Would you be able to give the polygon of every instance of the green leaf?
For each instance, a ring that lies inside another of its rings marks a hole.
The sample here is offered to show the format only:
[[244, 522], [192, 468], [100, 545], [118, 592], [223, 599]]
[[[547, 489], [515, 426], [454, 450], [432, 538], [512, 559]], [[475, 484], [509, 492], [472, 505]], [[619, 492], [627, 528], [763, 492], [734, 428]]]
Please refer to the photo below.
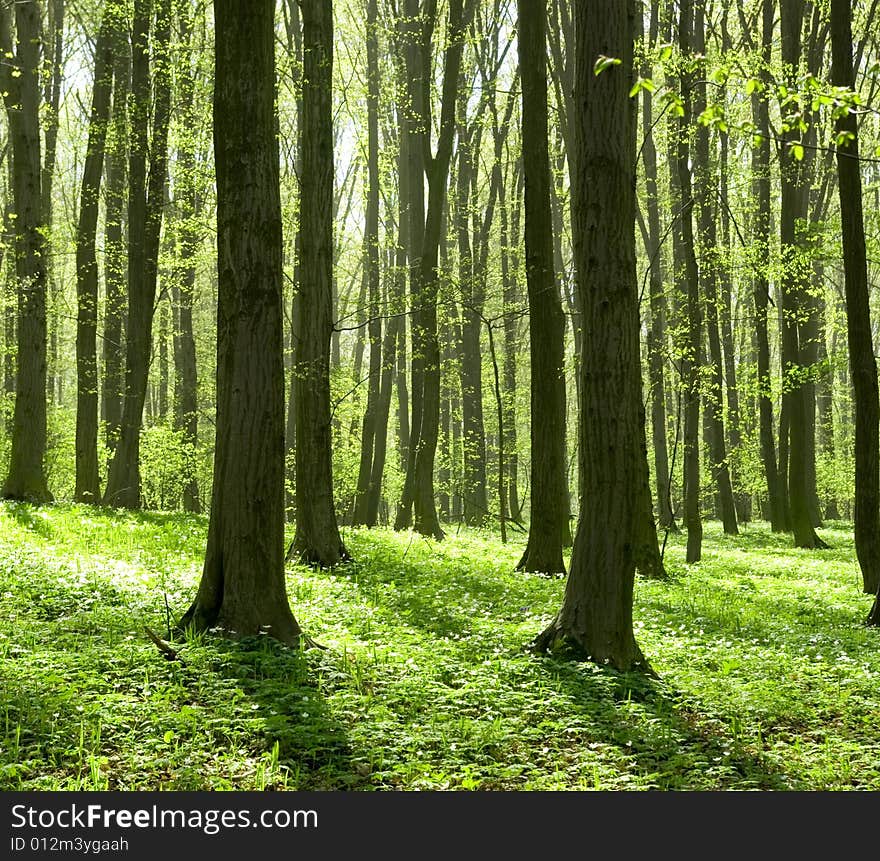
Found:
[[791, 143], [791, 151], [794, 158], [798, 161], [802, 161], [804, 156], [804, 147], [799, 143]]
[[610, 66], [615, 65], [619, 65], [622, 63], [622, 59], [609, 57], [601, 54], [597, 59], [594, 65], [594, 74], [597, 76]]

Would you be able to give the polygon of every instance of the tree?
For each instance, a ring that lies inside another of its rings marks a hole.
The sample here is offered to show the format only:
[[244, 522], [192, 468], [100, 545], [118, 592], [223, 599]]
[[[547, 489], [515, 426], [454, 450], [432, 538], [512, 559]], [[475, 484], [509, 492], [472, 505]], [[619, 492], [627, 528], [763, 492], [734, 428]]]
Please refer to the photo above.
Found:
[[121, 11], [114, 1], [105, 6], [96, 43], [94, 81], [87, 150], [83, 170], [76, 252], [77, 276], [77, 344], [76, 484], [74, 498], [81, 502], [97, 502], [100, 498], [98, 458], [98, 384], [96, 339], [98, 318], [98, 268], [95, 248], [98, 217], [99, 197], [112, 90], [114, 37]]
[[301, 4], [304, 54], [303, 115], [300, 142], [302, 152], [301, 205], [299, 235], [300, 258], [298, 292], [298, 337], [294, 346], [296, 433], [296, 531], [290, 554], [314, 565], [331, 566], [350, 558], [339, 534], [333, 497], [331, 441], [330, 344], [333, 327], [332, 287], [333, 271], [333, 122], [332, 103], [333, 13], [331, 0], [306, 0]]
[[[869, 289], [859, 153], [859, 132], [856, 115], [851, 109], [845, 108], [837, 123], [837, 162], [842, 234], [848, 341], [855, 410], [855, 499], [854, 522], [856, 553], [862, 573], [864, 592], [879, 595], [880, 583], [880, 406], [869, 302]], [[849, 91], [853, 88], [852, 15], [851, 0], [832, 0], [831, 11], [832, 72], [834, 84]], [[872, 625], [880, 625], [879, 600], [869, 618]]]
[[[179, 66], [180, 112], [178, 135], [179, 144], [174, 201], [177, 212], [177, 251], [172, 282], [174, 366], [175, 370], [174, 425], [182, 434], [182, 439], [190, 454], [194, 455], [198, 442], [198, 406], [196, 348], [193, 327], [193, 307], [196, 278], [197, 253], [202, 238], [199, 220], [203, 190], [199, 175], [198, 154], [200, 139], [195, 100], [197, 69], [193, 64], [197, 55], [194, 43], [192, 11], [188, 0], [179, 0], [181, 39], [184, 50]], [[190, 466], [183, 490], [184, 510], [196, 512], [201, 510], [198, 483], [194, 470]]]
[[634, 549], [642, 527], [639, 494], [633, 492], [647, 468], [640, 395], [639, 327], [635, 245], [635, 117], [629, 95], [633, 82], [633, 42], [635, 3], [631, 0], [598, 0], [574, 7], [574, 109], [570, 119], [573, 127], [572, 220], [577, 287], [583, 315], [583, 352], [581, 369], [580, 442], [582, 448], [584, 495], [562, 607], [551, 624], [534, 642], [537, 649], [569, 648], [577, 654], [621, 670], [645, 667], [645, 660], [635, 640], [632, 623], [632, 603], [636, 559]]
[[[140, 508], [140, 434], [149, 373], [153, 317], [155, 309], [160, 237], [166, 196], [167, 150], [171, 94], [170, 40], [171, 36], [171, 0], [156, 0], [156, 24], [153, 46], [154, 63], [151, 71], [150, 42], [152, 0], [135, 0], [132, 30], [132, 84], [131, 143], [129, 160], [128, 243], [128, 312], [126, 330], [125, 390], [119, 437], [110, 466], [104, 496], [105, 504], [127, 508]], [[151, 74], [155, 83], [155, 91], [151, 100]]]
[[528, 571], [563, 574], [565, 570], [562, 551], [563, 534], [567, 526], [568, 507], [563, 502], [567, 489], [565, 436], [564, 317], [555, 277], [552, 234], [550, 161], [547, 140], [546, 4], [541, 0], [518, 0], [518, 38], [522, 84], [522, 139], [525, 192], [524, 219], [526, 273], [530, 316], [531, 398], [532, 431], [531, 436], [531, 510], [528, 543], [518, 568]]
[[[18, 293], [17, 365], [11, 453], [8, 473], [2, 489], [2, 497], [39, 503], [52, 501], [44, 466], [47, 438], [46, 384], [47, 380], [47, 265], [46, 226], [42, 220], [39, 60], [40, 56], [40, 4], [35, 0], [21, 0], [15, 3], [4, 0], [0, 6], [0, 49], [13, 63], [2, 63], [2, 86], [7, 113], [12, 154], [12, 179], [15, 214], [15, 271]], [[12, 52], [12, 26], [13, 6], [17, 48]]]
[[[804, 239], [798, 225], [805, 219], [808, 187], [808, 176], [801, 159], [797, 158], [800, 131], [794, 101], [783, 106], [783, 138], [780, 150], [781, 192], [780, 237], [783, 260], [781, 283], [782, 305], [782, 356], [784, 393], [783, 398], [788, 410], [788, 496], [795, 547], [820, 548], [828, 546], [815, 534], [811, 513], [808, 482], [807, 398], [802, 354], [804, 298], [807, 277], [803, 254]], [[788, 83], [794, 88], [800, 60], [803, 6], [796, 0], [781, 0], [782, 58]]]
[[201, 630], [220, 628], [227, 636], [238, 637], [265, 633], [292, 645], [301, 633], [288, 603], [284, 575], [284, 380], [282, 346], [282, 233], [278, 146], [275, 111], [274, 1], [264, 0], [243, 4], [234, 0], [215, 0], [214, 146], [217, 183], [218, 314], [216, 443], [211, 511], [203, 574], [196, 599], [179, 624]]
[[356, 496], [353, 515], [353, 524], [375, 525], [375, 516], [370, 514], [370, 501], [375, 497], [372, 491], [374, 454], [379, 434], [387, 434], [387, 424], [380, 424], [380, 396], [383, 372], [382, 331], [379, 303], [380, 281], [379, 252], [379, 213], [380, 191], [379, 162], [379, 126], [378, 117], [380, 82], [378, 52], [378, 0], [367, 0], [367, 71], [368, 99], [367, 108], [368, 142], [367, 149], [368, 171], [367, 206], [365, 218], [364, 263], [368, 285], [369, 305], [368, 331], [370, 350], [370, 366], [367, 403], [362, 425], [361, 450]]
[[[700, 401], [700, 358], [702, 354], [702, 308], [700, 298], [693, 226], [694, 201], [693, 197], [689, 139], [692, 116], [692, 94], [695, 78], [694, 72], [684, 65], [680, 76], [682, 108], [677, 137], [675, 168], [680, 196], [681, 245], [683, 256], [683, 270], [680, 275], [686, 296], [686, 331], [680, 347], [681, 376], [684, 393], [684, 517], [687, 534], [686, 562], [693, 563], [700, 561], [703, 535], [700, 506], [700, 458], [699, 435]], [[690, 59], [694, 21], [693, 0], [683, 0], [680, 4], [679, 45], [684, 58]]]
[[[432, 58], [430, 50], [436, 25], [436, 3], [429, 2], [420, 10], [418, 0], [406, 0], [403, 26], [406, 37], [406, 73], [409, 85], [409, 111], [407, 125], [409, 164], [409, 238], [410, 292], [413, 305], [411, 367], [412, 407], [406, 478], [395, 527], [402, 530], [413, 522], [417, 532], [440, 539], [444, 537], [437, 514], [434, 497], [434, 463], [439, 432], [440, 382], [440, 358], [437, 325], [437, 305], [439, 282], [438, 264], [441, 230], [455, 130], [456, 89], [458, 85], [466, 32], [474, 12], [475, 0], [450, 0], [442, 78], [441, 106], [436, 151], [431, 147], [432, 117], [430, 92], [426, 89], [431, 79]], [[424, 195], [425, 179], [428, 191], [427, 206]]]
[[[719, 326], [719, 306], [718, 285], [720, 265], [715, 203], [713, 191], [718, 184], [710, 163], [710, 131], [706, 123], [698, 123], [695, 136], [694, 157], [696, 165], [696, 196], [699, 206], [698, 217], [701, 258], [700, 277], [704, 291], [706, 327], [709, 347], [709, 372], [704, 401], [709, 424], [713, 473], [716, 484], [724, 533], [738, 534], [737, 517], [727, 455], [723, 413], [723, 362]], [[698, 0], [694, 25], [694, 49], [698, 57], [705, 57], [705, 1]], [[707, 108], [705, 60], [698, 60], [694, 114], [699, 117]]]

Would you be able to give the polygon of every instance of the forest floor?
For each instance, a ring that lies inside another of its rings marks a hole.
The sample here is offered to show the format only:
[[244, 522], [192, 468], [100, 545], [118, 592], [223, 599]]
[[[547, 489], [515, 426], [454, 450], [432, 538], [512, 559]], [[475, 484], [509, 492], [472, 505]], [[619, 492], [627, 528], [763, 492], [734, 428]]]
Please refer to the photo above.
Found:
[[665, 558], [672, 577], [666, 582], [636, 581], [636, 635], [659, 680], [531, 654], [523, 649], [559, 608], [564, 580], [513, 573], [522, 546], [464, 530], [441, 543], [387, 531], [346, 530], [345, 539], [358, 562], [324, 573], [291, 566], [287, 582], [294, 611], [303, 628], [327, 649], [291, 650], [263, 637], [237, 643], [202, 637], [183, 644], [180, 661], [168, 661], [143, 633], [145, 624], [166, 637], [166, 598], [172, 620], [180, 616], [196, 591], [206, 532], [205, 518], [177, 514], [116, 512], [71, 505], [40, 508], [0, 503], [0, 789], [540, 789], [880, 789], [880, 631], [862, 625], [872, 600], [861, 592], [851, 535], [844, 523], [821, 531], [833, 550], [798, 552], [763, 524], [746, 525], [739, 538], [724, 538], [717, 523], [708, 523], [702, 564], [687, 568], [681, 539], [671, 535]]

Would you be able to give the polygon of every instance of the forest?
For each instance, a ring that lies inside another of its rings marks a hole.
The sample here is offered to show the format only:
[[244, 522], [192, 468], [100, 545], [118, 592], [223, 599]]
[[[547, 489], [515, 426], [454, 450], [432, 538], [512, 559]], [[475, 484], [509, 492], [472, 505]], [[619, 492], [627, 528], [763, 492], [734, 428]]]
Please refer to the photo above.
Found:
[[880, 341], [880, 2], [869, 0], [0, 0], [0, 345], [0, 790], [880, 790], [880, 406], [876, 363]]

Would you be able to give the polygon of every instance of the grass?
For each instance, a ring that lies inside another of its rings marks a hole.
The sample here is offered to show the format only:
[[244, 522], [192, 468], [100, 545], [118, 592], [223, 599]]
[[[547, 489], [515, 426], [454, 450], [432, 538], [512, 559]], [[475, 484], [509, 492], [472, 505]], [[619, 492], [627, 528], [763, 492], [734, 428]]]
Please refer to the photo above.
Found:
[[660, 680], [529, 654], [522, 648], [550, 620], [561, 600], [563, 581], [512, 572], [522, 547], [469, 531], [437, 542], [387, 531], [348, 531], [345, 537], [358, 562], [327, 573], [290, 567], [288, 590], [299, 623], [328, 649], [290, 650], [264, 638], [235, 643], [200, 637], [183, 646], [183, 662], [168, 662], [142, 633], [144, 623], [165, 635], [167, 602], [174, 620], [187, 608], [198, 580], [206, 530], [204, 518], [174, 514], [111, 512], [69, 504], [41, 508], [0, 504], [0, 789], [175, 789], [494, 790], [747, 789], [780, 790], [880, 789], [880, 632], [862, 625], [871, 600], [862, 593], [850, 533], [843, 523], [822, 533], [834, 550], [801, 552], [762, 525], [749, 525], [738, 538], [726, 538], [709, 523], [700, 566], [685, 566], [682, 539], [671, 536], [667, 552], [670, 582], [637, 581], [635, 603], [636, 635]]

